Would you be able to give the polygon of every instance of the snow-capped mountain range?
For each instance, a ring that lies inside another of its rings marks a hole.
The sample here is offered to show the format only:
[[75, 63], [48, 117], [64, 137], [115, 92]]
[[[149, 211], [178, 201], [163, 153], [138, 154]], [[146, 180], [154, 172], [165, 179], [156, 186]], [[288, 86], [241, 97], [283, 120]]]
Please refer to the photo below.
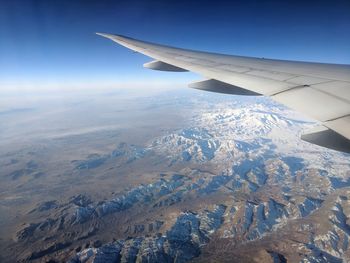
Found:
[[[259, 99], [252, 103], [210, 103], [195, 112], [184, 127], [152, 139], [144, 145], [133, 145], [122, 143], [109, 153], [91, 156], [72, 163], [77, 171], [106, 167], [110, 164], [131, 165], [151, 156], [156, 156], [157, 163], [162, 163], [176, 174], [167, 175], [160, 173], [158, 179], [147, 184], [137, 185], [123, 192], [118, 192], [108, 200], [92, 201], [81, 195], [59, 205], [55, 203], [41, 204], [36, 210], [55, 211], [51, 218], [24, 226], [17, 234], [18, 242], [25, 242], [50, 234], [59, 239], [64, 237], [66, 241], [59, 247], [52, 245], [31, 254], [28, 259], [38, 259], [73, 246], [76, 241], [79, 245], [75, 251], [69, 253], [70, 262], [186, 262], [199, 257], [200, 261], [210, 261], [214, 259], [228, 262], [232, 260], [254, 262], [255, 253], [259, 255], [258, 259], [266, 257], [272, 262], [345, 262], [350, 259], [348, 244], [350, 233], [348, 219], [350, 212], [350, 204], [348, 200], [350, 181], [350, 168], [349, 155], [316, 146], [300, 140], [300, 135], [317, 124], [267, 99]], [[82, 247], [83, 240], [96, 238], [122, 217], [126, 227], [118, 225], [124, 232], [113, 241]], [[135, 223], [129, 214], [140, 212], [144, 216], [142, 223]], [[67, 243], [66, 231], [73, 234]], [[89, 231], [72, 231], [83, 227]]]

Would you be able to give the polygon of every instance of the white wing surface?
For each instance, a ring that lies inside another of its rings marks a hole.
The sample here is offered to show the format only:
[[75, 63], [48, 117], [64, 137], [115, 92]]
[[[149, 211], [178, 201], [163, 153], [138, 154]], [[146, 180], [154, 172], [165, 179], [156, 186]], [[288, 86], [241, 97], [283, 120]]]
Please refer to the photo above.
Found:
[[197, 51], [156, 44], [118, 35], [97, 33], [126, 47], [150, 57], [156, 60], [144, 64], [146, 68], [158, 70], [179, 72], [184, 71], [190, 71], [203, 75], [207, 80], [190, 84], [190, 87], [215, 92], [240, 95], [262, 95], [269, 96], [276, 101], [307, 115], [320, 122], [321, 126], [311, 133], [303, 135], [302, 139], [315, 144], [341, 151], [350, 153], [350, 65], [343, 65], [289, 61], [227, 55]]

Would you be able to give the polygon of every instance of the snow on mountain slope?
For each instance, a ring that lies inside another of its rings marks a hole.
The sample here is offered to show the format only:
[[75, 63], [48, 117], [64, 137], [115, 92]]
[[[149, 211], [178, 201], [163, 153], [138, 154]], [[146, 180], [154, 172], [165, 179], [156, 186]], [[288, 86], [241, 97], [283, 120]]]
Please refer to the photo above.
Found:
[[239, 164], [243, 160], [259, 156], [266, 158], [273, 156], [291, 156], [301, 158], [314, 164], [320, 168], [329, 167], [332, 160], [336, 160], [340, 163], [347, 162], [347, 155], [305, 142], [300, 139], [300, 135], [317, 124], [280, 105], [276, 104], [268, 99], [264, 99], [252, 104], [238, 103], [224, 103], [218, 104], [213, 107], [208, 107], [199, 112], [188, 122], [188, 126], [182, 129], [153, 140], [147, 147], [167, 157], [170, 165], [179, 162], [188, 162], [203, 163], [210, 162], [223, 165], [234, 162]]

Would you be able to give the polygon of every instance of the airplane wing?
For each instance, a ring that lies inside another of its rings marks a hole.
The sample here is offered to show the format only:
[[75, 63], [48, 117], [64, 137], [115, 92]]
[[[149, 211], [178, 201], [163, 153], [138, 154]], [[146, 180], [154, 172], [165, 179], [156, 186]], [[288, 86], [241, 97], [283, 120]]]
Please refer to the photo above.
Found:
[[191, 71], [202, 75], [207, 79], [188, 85], [193, 88], [209, 91], [230, 94], [253, 96], [263, 95], [271, 97], [276, 101], [307, 115], [319, 121], [322, 125], [309, 133], [301, 136], [303, 140], [322, 146], [344, 152], [350, 153], [350, 65], [344, 65], [288, 61], [227, 55], [197, 51], [173, 47], [142, 41], [119, 35], [96, 33], [110, 39], [130, 49], [150, 57], [155, 60], [145, 64], [144, 67], [157, 70], [178, 72]]

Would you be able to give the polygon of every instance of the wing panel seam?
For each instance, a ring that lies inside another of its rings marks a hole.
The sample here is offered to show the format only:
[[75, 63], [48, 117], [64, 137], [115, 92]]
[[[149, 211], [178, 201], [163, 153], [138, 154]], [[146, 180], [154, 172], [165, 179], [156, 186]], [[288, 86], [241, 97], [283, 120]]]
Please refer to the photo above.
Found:
[[349, 114], [343, 115], [339, 117], [334, 118], [326, 120], [327, 121], [323, 121], [323, 123], [333, 121], [344, 118], [349, 117], [350, 117], [350, 112]]
[[296, 86], [280, 91], [273, 94], [268, 95], [272, 97], [274, 97], [272, 96], [278, 95], [285, 92], [291, 91], [291, 90], [303, 88], [310, 87], [310, 85], [299, 85], [297, 86]]

